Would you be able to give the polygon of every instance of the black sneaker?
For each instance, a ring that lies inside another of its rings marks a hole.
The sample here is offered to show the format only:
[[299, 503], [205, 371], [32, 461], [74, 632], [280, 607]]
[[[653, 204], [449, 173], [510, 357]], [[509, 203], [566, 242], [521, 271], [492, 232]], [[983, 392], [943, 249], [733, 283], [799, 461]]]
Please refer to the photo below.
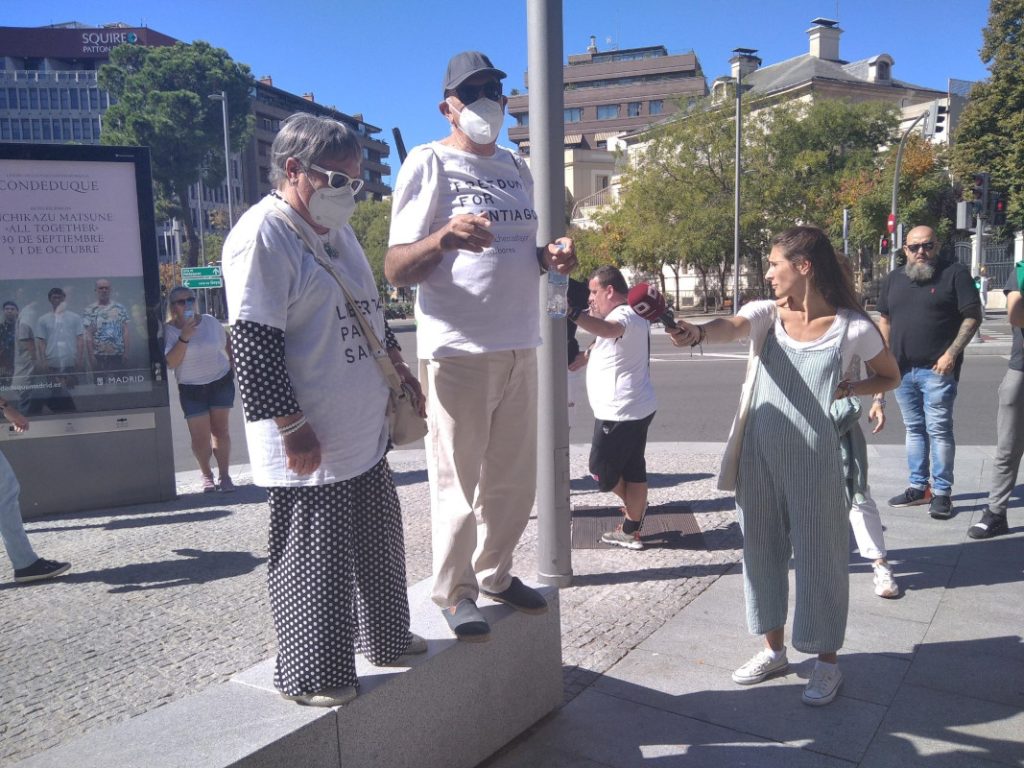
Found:
[[897, 508], [921, 505], [929, 503], [931, 496], [930, 490], [926, 488], [923, 490], [912, 487], [908, 487], [904, 492], [897, 496], [890, 498], [888, 502], [889, 506]]
[[1006, 516], [997, 514], [987, 509], [980, 521], [972, 525], [968, 530], [968, 534], [971, 538], [978, 539], [985, 539], [1000, 535], [1007, 534], [1009, 530]]
[[64, 573], [71, 567], [71, 563], [65, 563], [39, 558], [35, 562], [24, 568], [15, 570], [15, 582], [23, 583], [48, 579], [59, 576]]
[[929, 513], [932, 518], [942, 520], [949, 519], [952, 515], [952, 508], [950, 496], [946, 495], [935, 495], [931, 500], [929, 507]]

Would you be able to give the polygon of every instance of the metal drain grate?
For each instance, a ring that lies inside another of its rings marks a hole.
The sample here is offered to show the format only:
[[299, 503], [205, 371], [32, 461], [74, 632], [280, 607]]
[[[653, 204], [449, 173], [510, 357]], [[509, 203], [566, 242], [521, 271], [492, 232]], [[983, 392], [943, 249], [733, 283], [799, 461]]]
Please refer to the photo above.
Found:
[[[669, 504], [648, 508], [641, 534], [641, 539], [646, 547], [666, 549], [706, 549], [698, 524], [690, 506]], [[601, 542], [600, 538], [603, 533], [614, 529], [624, 519], [618, 507], [580, 507], [573, 510], [571, 545], [573, 549], [607, 549], [612, 547]]]

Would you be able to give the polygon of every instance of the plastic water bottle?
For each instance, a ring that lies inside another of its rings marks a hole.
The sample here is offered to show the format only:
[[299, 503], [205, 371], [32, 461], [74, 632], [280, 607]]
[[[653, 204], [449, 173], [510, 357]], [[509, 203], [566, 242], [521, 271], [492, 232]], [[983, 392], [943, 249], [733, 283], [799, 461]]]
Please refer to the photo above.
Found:
[[[547, 299], [546, 308], [548, 317], [555, 319], [565, 318], [567, 314], [567, 295], [569, 280], [567, 275], [560, 274], [557, 270], [552, 268], [547, 271]], [[564, 247], [560, 242], [556, 247], [561, 251]]]

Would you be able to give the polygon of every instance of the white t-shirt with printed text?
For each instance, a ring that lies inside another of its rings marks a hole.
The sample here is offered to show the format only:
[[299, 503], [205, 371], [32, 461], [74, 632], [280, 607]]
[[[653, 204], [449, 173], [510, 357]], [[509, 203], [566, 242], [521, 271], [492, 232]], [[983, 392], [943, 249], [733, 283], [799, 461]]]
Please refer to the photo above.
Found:
[[[245, 424], [255, 484], [270, 487], [320, 485], [348, 480], [370, 470], [384, 455], [389, 433], [385, 412], [390, 391], [377, 362], [373, 359], [356, 316], [350, 314], [340, 288], [287, 224], [270, 214], [273, 209], [286, 215], [319, 249], [321, 240], [308, 224], [283, 201], [269, 195], [244, 214], [229, 234], [223, 250], [223, 268], [230, 322], [247, 321], [283, 330], [285, 338], [285, 363], [296, 399], [316, 434], [321, 446], [321, 466], [309, 476], [300, 476], [287, 469], [284, 443], [272, 418]], [[332, 263], [383, 344], [384, 336], [383, 308], [373, 274], [351, 226], [330, 231], [329, 243], [340, 255]]]
[[435, 142], [412, 149], [402, 166], [394, 189], [389, 246], [416, 243], [444, 226], [456, 214], [481, 214], [490, 218], [494, 243], [480, 254], [465, 250], [446, 251], [435, 270], [418, 285], [416, 307], [418, 356], [423, 359], [537, 347], [541, 344], [539, 320], [539, 272], [536, 254], [537, 215], [533, 207], [533, 181], [526, 163], [499, 146], [493, 156], [484, 157]]

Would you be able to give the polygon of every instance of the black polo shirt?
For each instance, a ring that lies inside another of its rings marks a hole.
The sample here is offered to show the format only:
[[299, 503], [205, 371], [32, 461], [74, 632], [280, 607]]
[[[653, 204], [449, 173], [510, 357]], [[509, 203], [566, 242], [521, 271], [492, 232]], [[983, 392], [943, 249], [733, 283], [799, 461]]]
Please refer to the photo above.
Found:
[[[981, 303], [979, 294], [968, 269], [963, 264], [939, 261], [932, 279], [922, 283], [912, 281], [901, 267], [887, 274], [882, 284], [877, 307], [880, 313], [889, 319], [891, 348], [900, 368], [901, 375], [913, 368], [931, 368], [945, 352], [958, 334], [966, 310]], [[958, 379], [963, 361], [962, 353], [956, 361], [954, 376]]]

